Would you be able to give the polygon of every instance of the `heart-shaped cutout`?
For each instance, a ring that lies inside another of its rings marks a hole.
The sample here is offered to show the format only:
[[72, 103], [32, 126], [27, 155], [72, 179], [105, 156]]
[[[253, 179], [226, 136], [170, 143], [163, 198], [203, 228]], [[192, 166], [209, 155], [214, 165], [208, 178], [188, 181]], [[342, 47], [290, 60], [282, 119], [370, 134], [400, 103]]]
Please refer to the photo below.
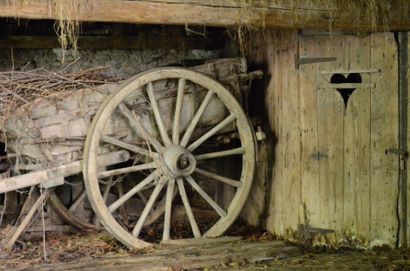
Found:
[[[347, 77], [343, 74], [332, 74], [330, 82], [333, 84], [354, 83], [362, 83], [362, 78], [360, 74], [358, 73], [351, 73], [347, 75]], [[356, 89], [357, 88], [338, 88], [336, 89], [342, 97], [344, 101], [345, 109], [347, 105], [349, 98], [353, 93]]]

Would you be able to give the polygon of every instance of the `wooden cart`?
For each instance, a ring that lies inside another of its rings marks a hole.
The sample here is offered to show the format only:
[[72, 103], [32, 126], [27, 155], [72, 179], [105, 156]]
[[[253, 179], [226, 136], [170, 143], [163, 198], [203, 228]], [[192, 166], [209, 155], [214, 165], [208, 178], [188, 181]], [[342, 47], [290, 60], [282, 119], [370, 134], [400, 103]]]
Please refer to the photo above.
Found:
[[[63, 218], [73, 225], [82, 228], [97, 228], [100, 224], [125, 245], [131, 248], [140, 248], [151, 245], [151, 241], [167, 241], [177, 238], [193, 238], [214, 237], [222, 235], [235, 220], [243, 207], [251, 186], [255, 162], [255, 141], [252, 126], [243, 109], [246, 105], [250, 79], [261, 76], [260, 72], [247, 73], [246, 62], [242, 59], [219, 59], [194, 68], [167, 67], [150, 70], [137, 75], [120, 84], [110, 84], [94, 89], [87, 88], [38, 100], [16, 110], [6, 121], [2, 129], [7, 136], [7, 146], [19, 159], [15, 167], [25, 173], [0, 180], [0, 193], [39, 185], [43, 192], [9, 242], [10, 246], [24, 230], [34, 213], [45, 199], [49, 198], [51, 205]], [[83, 172], [85, 190], [76, 193], [76, 197], [66, 206], [52, 188], [65, 192], [72, 188], [63, 178]], [[176, 233], [172, 218], [175, 213], [183, 214], [192, 231], [182, 234]], [[78, 207], [88, 201], [97, 216], [86, 222], [76, 215]], [[149, 230], [161, 231], [161, 238], [155, 239]], [[234, 170], [226, 170], [233, 161], [238, 165]]]

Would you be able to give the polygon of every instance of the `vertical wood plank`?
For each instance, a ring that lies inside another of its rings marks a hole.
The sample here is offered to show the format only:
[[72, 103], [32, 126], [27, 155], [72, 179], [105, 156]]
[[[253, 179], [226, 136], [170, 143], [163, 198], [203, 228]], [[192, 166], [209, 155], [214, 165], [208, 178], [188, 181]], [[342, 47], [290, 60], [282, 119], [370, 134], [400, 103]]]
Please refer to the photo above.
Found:
[[283, 74], [283, 83], [282, 88], [283, 98], [283, 110], [282, 119], [284, 132], [282, 136], [283, 153], [284, 157], [284, 166], [282, 178], [283, 191], [286, 196], [286, 204], [283, 204], [283, 218], [286, 222], [286, 230], [290, 235], [297, 230], [299, 223], [299, 211], [301, 197], [300, 164], [300, 151], [301, 147], [300, 136], [300, 112], [299, 89], [299, 81], [297, 72], [294, 64], [296, 60], [295, 56], [297, 53], [297, 44], [295, 43], [281, 52], [284, 57], [281, 67]]
[[287, 234], [290, 238], [296, 230], [300, 222], [299, 217], [300, 195], [301, 191], [300, 174], [300, 140], [299, 121], [300, 111], [298, 73], [295, 70], [295, 56], [297, 52], [296, 39], [296, 31], [275, 31], [271, 30], [269, 33], [267, 51], [272, 53], [272, 57], [269, 61], [269, 69], [271, 72], [271, 81], [268, 88], [268, 99], [271, 103], [267, 104], [272, 129], [275, 136], [274, 148], [273, 175], [272, 185], [270, 193], [270, 202], [268, 211], [267, 228], [272, 232], [283, 236]]
[[[349, 99], [345, 114], [344, 125], [344, 157], [345, 161], [344, 178], [344, 186], [347, 192], [345, 201], [344, 224], [345, 229], [361, 241], [361, 245], [368, 246], [370, 235], [370, 225], [371, 221], [370, 212], [370, 115], [370, 106], [371, 88], [357, 88]], [[366, 37], [349, 37], [346, 42], [346, 48], [345, 52], [349, 59], [346, 68], [349, 69], [369, 70], [371, 66], [370, 59], [370, 46], [371, 42], [370, 35]], [[370, 75], [365, 73], [361, 73], [362, 83], [370, 82]]]
[[398, 148], [398, 73], [397, 64], [398, 60], [396, 44], [392, 33], [382, 33], [378, 34], [372, 34], [372, 41], [371, 62], [372, 68], [376, 68], [381, 69], [382, 73], [376, 73], [371, 75], [372, 82], [376, 83], [371, 95], [371, 221], [371, 246], [386, 244], [394, 247], [396, 243], [398, 230], [397, 206], [398, 188], [398, 177], [399, 161], [398, 156], [390, 151]]
[[267, 41], [269, 45], [267, 47], [268, 53], [271, 57], [268, 62], [271, 78], [268, 87], [268, 103], [270, 123], [274, 137], [273, 161], [272, 182], [270, 194], [270, 204], [268, 208], [267, 228], [270, 232], [283, 236], [284, 232], [283, 227], [280, 221], [282, 213], [281, 208], [281, 204], [283, 200], [282, 195], [282, 187], [281, 183], [282, 177], [282, 164], [283, 160], [282, 153], [282, 130], [281, 126], [282, 100], [282, 83], [281, 79], [282, 75], [280, 67], [280, 54], [273, 45], [274, 41], [275, 32], [271, 30], [267, 34]]
[[[320, 227], [339, 231], [342, 224], [342, 206], [343, 202], [342, 198], [343, 184], [343, 170], [344, 166], [343, 153], [344, 109], [343, 100], [337, 91], [328, 87], [323, 87], [331, 76], [326, 76], [319, 74], [318, 77], [318, 94], [317, 100], [318, 120], [318, 152], [316, 156], [319, 162], [319, 177], [321, 209], [320, 212]], [[336, 61], [319, 64], [318, 67], [321, 70], [330, 70], [343, 68], [345, 60], [344, 49], [344, 38], [336, 36], [331, 38], [327, 38], [318, 44], [323, 56], [336, 57]]]
[[[267, 121], [269, 118], [269, 107], [265, 106], [263, 109], [257, 110], [258, 114], [263, 114], [263, 122], [262, 127], [268, 138], [257, 143], [257, 149], [256, 170], [251, 189], [249, 195], [240, 215], [243, 220], [248, 224], [254, 226], [266, 226], [261, 224], [266, 223], [265, 211], [270, 180], [272, 176], [270, 176], [272, 164], [271, 161], [271, 138], [270, 127]], [[247, 58], [249, 67], [261, 69], [267, 74], [264, 75], [268, 76], [267, 65], [268, 58], [266, 47], [267, 46], [264, 31], [256, 31], [250, 34], [250, 39], [251, 41], [249, 54]], [[262, 102], [267, 103], [268, 98], [267, 96], [266, 89], [263, 87], [264, 83], [262, 80], [254, 83], [253, 86], [253, 94], [255, 98], [251, 99], [250, 102]], [[235, 47], [236, 42], [231, 40], [229, 48]], [[230, 54], [236, 57], [235, 51]], [[266, 96], [264, 100], [263, 99], [264, 94]], [[257, 106], [261, 106], [261, 104], [257, 104]]]
[[[309, 225], [318, 226], [320, 215], [319, 187], [319, 163], [317, 159], [313, 159], [318, 151], [318, 126], [317, 119], [318, 115], [317, 108], [316, 74], [317, 70], [316, 65], [301, 65], [299, 69], [300, 108], [301, 112], [300, 116], [301, 130], [301, 160], [302, 198], [302, 208], [301, 212], [304, 220], [302, 224]], [[311, 40], [301, 39], [299, 43], [299, 57], [310, 57], [316, 55], [317, 45], [315, 41]]]
[[284, 202], [286, 195], [284, 194], [283, 175], [285, 164], [286, 153], [284, 153], [284, 144], [285, 140], [284, 135], [285, 123], [283, 117], [283, 101], [285, 94], [283, 90], [283, 75], [284, 71], [282, 70], [281, 65], [285, 56], [281, 52], [280, 50], [276, 50], [276, 57], [274, 69], [276, 76], [277, 83], [275, 87], [276, 97], [276, 108], [275, 121], [274, 126], [277, 133], [276, 152], [275, 169], [274, 167], [275, 175], [274, 181], [277, 185], [277, 188], [274, 192], [276, 199], [275, 227], [282, 236], [284, 236], [286, 232], [285, 229], [284, 212], [283, 208]]
[[[410, 171], [409, 159], [407, 159], [407, 196], [405, 200], [406, 200], [407, 204], [407, 223], [406, 227], [407, 239], [407, 245], [409, 248], [410, 244], [410, 174], [409, 169]], [[407, 83], [407, 93], [410, 89], [410, 79], [409, 81], [410, 73], [410, 32], [408, 32], [407, 35], [407, 67], [405, 76]], [[410, 125], [407, 123], [407, 149], [410, 145]], [[408, 118], [410, 117], [410, 104], [407, 100], [407, 118]], [[409, 119], [406, 120], [408, 121]]]
[[[292, 58], [297, 52], [290, 53], [291, 49], [278, 48], [274, 41], [276, 37], [272, 32], [267, 43], [275, 44], [267, 47], [271, 54], [269, 62], [272, 77], [266, 101], [269, 112], [270, 124], [276, 137], [274, 149], [273, 182], [271, 189], [267, 225], [268, 230], [284, 237], [300, 223], [311, 227], [332, 229], [346, 237], [359, 238], [364, 246], [370, 246], [386, 244], [394, 246], [397, 239], [398, 224], [397, 213], [398, 181], [398, 158], [390, 151], [398, 148], [397, 50], [393, 36], [389, 34], [376, 34], [366, 37], [341, 36], [300, 39], [298, 47], [299, 57], [318, 57], [337, 56], [337, 62], [301, 65], [298, 72], [289, 68], [296, 59]], [[360, 70], [381, 69], [380, 73], [361, 73], [363, 83], [374, 83], [376, 88], [360, 88], [353, 93], [345, 110], [343, 99], [335, 89], [322, 85], [329, 82], [331, 76], [324, 76], [320, 70], [348, 70]], [[298, 80], [293, 78], [293, 73], [300, 75]]]

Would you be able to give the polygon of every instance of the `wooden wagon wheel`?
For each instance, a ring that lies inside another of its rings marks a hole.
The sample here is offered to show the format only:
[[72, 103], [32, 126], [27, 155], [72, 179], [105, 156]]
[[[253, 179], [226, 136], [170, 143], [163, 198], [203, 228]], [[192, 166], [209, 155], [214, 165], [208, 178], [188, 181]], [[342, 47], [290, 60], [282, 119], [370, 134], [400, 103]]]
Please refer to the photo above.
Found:
[[98, 226], [91, 223], [91, 221], [87, 221], [83, 218], [76, 215], [75, 211], [72, 207], [76, 205], [81, 205], [80, 201], [85, 201], [85, 194], [82, 194], [68, 207], [61, 201], [54, 191], [51, 191], [49, 198], [49, 202], [51, 206], [58, 215], [66, 222], [75, 228], [79, 230], [86, 231], [93, 231], [98, 230]]
[[[254, 171], [255, 155], [254, 140], [251, 127], [247, 117], [231, 93], [219, 83], [204, 75], [183, 68], [161, 68], [142, 73], [133, 77], [125, 82], [105, 100], [93, 120], [86, 139], [84, 154], [84, 177], [87, 194], [93, 209], [108, 231], [128, 247], [139, 248], [150, 245], [142, 235], [147, 217], [157, 203], [163, 190], [163, 199], [158, 204], [165, 203], [162, 234], [162, 241], [171, 240], [171, 220], [173, 204], [179, 200], [187, 215], [193, 238], [216, 237], [222, 235], [234, 221], [242, 209], [250, 189]], [[146, 158], [146, 162], [128, 165], [114, 169], [97, 168], [96, 157], [107, 144], [117, 148], [122, 148]], [[167, 126], [163, 123], [161, 110], [157, 97], [158, 92], [153, 86], [160, 81], [174, 82], [177, 94], [174, 103], [173, 122]], [[107, 177], [127, 173], [135, 174], [133, 178], [141, 178], [121, 193], [115, 201], [109, 204], [103, 198], [104, 190], [100, 185]], [[134, 133], [148, 142], [145, 148], [140, 144], [107, 135], [106, 126], [112, 119], [114, 114], [120, 114], [133, 129]], [[120, 215], [113, 215], [135, 195], [142, 191], [151, 191], [137, 219], [125, 226]], [[215, 172], [204, 170], [202, 166], [212, 159], [219, 161], [228, 156], [238, 157], [241, 162], [237, 179], [232, 179]], [[131, 107], [130, 97], [146, 94], [157, 129], [156, 135], [145, 126], [141, 120], [141, 115]], [[204, 153], [204, 144], [213, 140], [217, 134], [223, 133], [230, 126], [238, 136], [238, 145], [232, 148]], [[203, 98], [188, 125], [183, 128], [180, 121], [187, 86], [191, 86], [193, 94], [201, 93]], [[204, 129], [199, 129], [199, 124], [211, 101], [217, 99], [224, 105], [226, 114], [220, 122]], [[195, 197], [200, 198], [219, 217], [214, 221], [204, 221], [206, 225], [202, 227], [202, 221], [197, 221], [191, 204]], [[235, 190], [232, 200], [224, 207], [217, 203], [206, 190], [211, 188], [221, 182]], [[174, 197], [176, 190], [181, 197]]]
[[[80, 191], [76, 197], [72, 201], [67, 204], [62, 201], [59, 194], [53, 189], [50, 190], [50, 194], [48, 200], [49, 203], [53, 209], [64, 221], [78, 230], [83, 231], [97, 231], [101, 229], [100, 222], [96, 216], [92, 214], [88, 217], [79, 216], [78, 214], [86, 211], [80, 209], [81, 207], [85, 209], [87, 205], [86, 201], [88, 200], [85, 189], [83, 186], [84, 191]], [[157, 207], [155, 212], [150, 213], [146, 220], [145, 225], [149, 225], [156, 221], [160, 215], [164, 212], [165, 208], [165, 202], [160, 202]], [[64, 185], [60, 190], [67, 192], [71, 185]], [[103, 197], [108, 195], [109, 190], [105, 189], [105, 193], [103, 193]], [[87, 208], [86, 212], [92, 211]], [[82, 184], [83, 182], [82, 178], [81, 180]]]

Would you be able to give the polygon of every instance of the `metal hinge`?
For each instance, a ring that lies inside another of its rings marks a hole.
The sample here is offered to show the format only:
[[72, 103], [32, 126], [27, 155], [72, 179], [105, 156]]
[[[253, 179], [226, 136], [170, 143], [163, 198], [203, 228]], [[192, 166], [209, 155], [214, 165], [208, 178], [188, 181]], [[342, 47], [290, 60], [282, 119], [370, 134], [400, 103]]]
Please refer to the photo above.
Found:
[[408, 150], [398, 149], [393, 148], [385, 150], [385, 154], [393, 154], [397, 155], [402, 156], [407, 159], [409, 155], [409, 154]]
[[308, 64], [312, 64], [319, 63], [336, 61], [338, 59], [335, 57], [303, 57], [301, 58], [296, 58], [296, 64], [295, 62], [296, 69], [299, 69], [300, 65]]
[[408, 150], [398, 149], [391, 148], [393, 149], [389, 149], [385, 150], [385, 154], [391, 154], [398, 155], [399, 157], [400, 162], [399, 167], [400, 165], [400, 170], [404, 170], [405, 168], [405, 164], [409, 156], [409, 154]]

